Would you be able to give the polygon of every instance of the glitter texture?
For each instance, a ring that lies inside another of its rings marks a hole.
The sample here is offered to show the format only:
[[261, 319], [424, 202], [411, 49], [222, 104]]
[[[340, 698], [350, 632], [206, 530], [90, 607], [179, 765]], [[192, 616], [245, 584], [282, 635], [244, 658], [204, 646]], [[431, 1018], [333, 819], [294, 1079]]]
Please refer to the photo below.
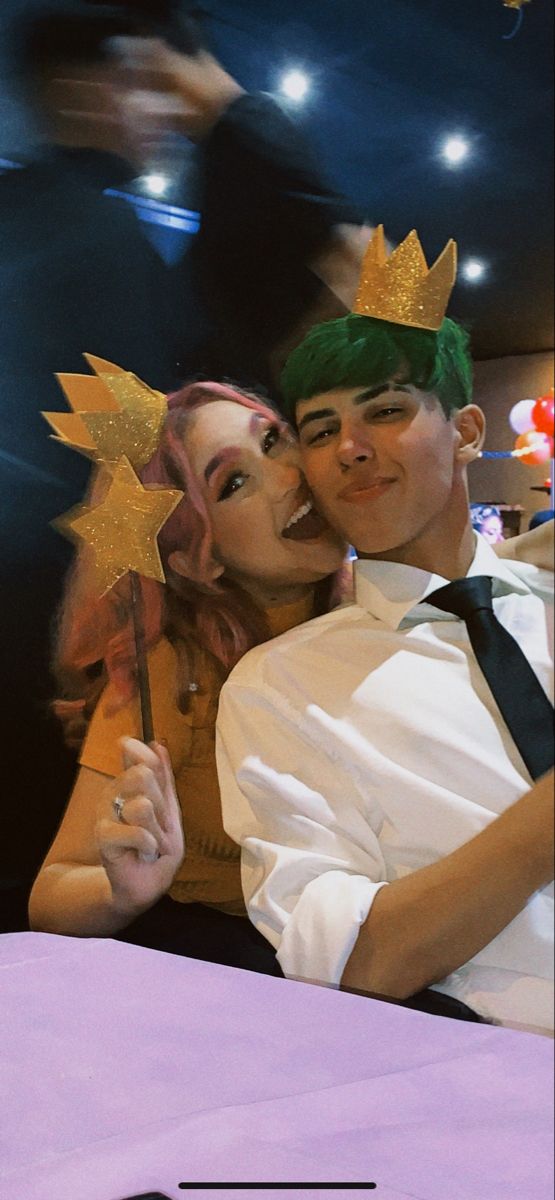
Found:
[[183, 493], [177, 490], [145, 489], [125, 456], [116, 465], [112, 472], [107, 492], [100, 504], [92, 508], [85, 505], [78, 505], [56, 521], [55, 526], [67, 536], [81, 540], [92, 550], [94, 557], [96, 583], [99, 596], [103, 594], [130, 570], [162, 582], [166, 582], [156, 539], [161, 528], [183, 497]]
[[53, 412], [46, 412], [42, 414], [48, 422], [56, 435], [55, 439], [89, 457], [94, 457], [96, 449], [92, 436], [83, 422], [81, 414], [88, 412], [101, 412], [106, 411], [117, 412], [117, 404], [112, 394], [100, 378], [89, 376], [59, 373], [56, 377], [73, 412], [69, 413]]
[[456, 245], [453, 239], [449, 241], [433, 266], [429, 270], [417, 235], [414, 229], [388, 258], [383, 228], [380, 224], [376, 230], [365, 253], [353, 312], [398, 324], [436, 331], [441, 325], [456, 275]]
[[137, 470], [149, 461], [156, 449], [167, 410], [165, 395], [150, 388], [133, 374], [105, 360], [87, 354], [85, 357], [95, 372], [95, 376], [60, 374], [58, 378], [73, 413], [43, 413], [55, 433], [56, 439], [85, 455], [105, 462], [114, 463], [125, 455]]
[[137, 470], [147, 463], [157, 448], [161, 430], [167, 411], [166, 399], [162, 394], [152, 390], [131, 373], [123, 375], [102, 375], [101, 379], [107, 384], [118, 405], [119, 412], [91, 412], [82, 414], [81, 418], [95, 444], [99, 459], [108, 462], [115, 462], [124, 454]]

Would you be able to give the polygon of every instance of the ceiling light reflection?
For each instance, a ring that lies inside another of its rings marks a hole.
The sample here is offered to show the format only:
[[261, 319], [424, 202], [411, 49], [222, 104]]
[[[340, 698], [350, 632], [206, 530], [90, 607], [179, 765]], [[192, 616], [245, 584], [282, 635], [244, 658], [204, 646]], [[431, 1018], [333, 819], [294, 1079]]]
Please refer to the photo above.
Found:
[[288, 98], [297, 101], [302, 100], [308, 92], [309, 86], [309, 81], [306, 75], [302, 72], [296, 69], [292, 69], [285, 73], [280, 84], [281, 90]]
[[169, 181], [167, 177], [159, 173], [152, 172], [142, 177], [141, 182], [143, 189], [151, 195], [159, 197], [164, 195], [169, 185]]
[[462, 162], [467, 156], [469, 152], [469, 144], [466, 139], [458, 135], [449, 137], [444, 143], [442, 149], [442, 156], [449, 165], [455, 166]]
[[470, 282], [476, 282], [482, 279], [486, 273], [486, 267], [483, 261], [473, 258], [468, 258], [462, 265], [462, 274], [465, 279]]

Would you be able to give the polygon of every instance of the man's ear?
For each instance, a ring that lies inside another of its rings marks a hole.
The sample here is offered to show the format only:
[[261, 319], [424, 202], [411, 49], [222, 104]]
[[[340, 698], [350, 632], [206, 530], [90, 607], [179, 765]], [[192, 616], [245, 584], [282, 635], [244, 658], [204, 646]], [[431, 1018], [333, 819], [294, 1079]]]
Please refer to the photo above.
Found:
[[213, 557], [202, 572], [195, 573], [187, 556], [183, 551], [174, 551], [169, 555], [168, 564], [175, 573], [184, 577], [200, 585], [208, 586], [214, 583], [223, 574], [225, 569], [223, 565], [216, 562]]
[[458, 410], [452, 416], [457, 432], [456, 460], [465, 466], [476, 459], [484, 444], [486, 429], [486, 422], [484, 413], [477, 405], [469, 404]]

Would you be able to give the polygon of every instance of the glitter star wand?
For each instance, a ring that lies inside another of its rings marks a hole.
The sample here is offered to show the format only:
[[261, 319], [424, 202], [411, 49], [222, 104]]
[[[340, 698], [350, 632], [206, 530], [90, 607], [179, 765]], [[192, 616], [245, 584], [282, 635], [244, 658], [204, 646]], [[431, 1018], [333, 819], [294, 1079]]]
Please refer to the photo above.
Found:
[[87, 547], [91, 555], [95, 590], [99, 599], [126, 575], [130, 576], [131, 607], [144, 742], [151, 742], [154, 738], [140, 576], [166, 582], [157, 542], [159, 531], [184, 496], [180, 490], [144, 488], [136, 473], [152, 456], [157, 447], [167, 408], [165, 397], [149, 388], [133, 375], [108, 362], [86, 354], [96, 376], [62, 375], [58, 378], [73, 410], [70, 414], [44, 413], [58, 440], [90, 458], [97, 464], [97, 476], [93, 481], [92, 494], [101, 493], [102, 499], [95, 505], [80, 504], [53, 522], [60, 532]]

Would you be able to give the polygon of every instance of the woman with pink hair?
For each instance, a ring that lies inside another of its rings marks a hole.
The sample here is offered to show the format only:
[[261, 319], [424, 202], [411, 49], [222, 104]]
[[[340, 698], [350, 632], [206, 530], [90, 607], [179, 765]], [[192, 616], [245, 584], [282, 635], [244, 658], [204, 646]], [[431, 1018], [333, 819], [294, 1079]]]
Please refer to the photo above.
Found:
[[300, 469], [298, 446], [289, 428], [260, 398], [221, 384], [196, 382], [169, 398], [167, 416], [157, 452], [141, 473], [143, 484], [182, 489], [185, 496], [164, 526], [158, 538], [167, 584], [142, 581], [154, 727], [158, 741], [146, 747], [139, 740], [141, 724], [128, 589], [125, 579], [100, 601], [92, 599], [85, 561], [77, 559], [61, 613], [56, 671], [71, 699], [56, 704], [69, 740], [78, 743], [91, 717], [80, 756], [80, 769], [64, 819], [32, 889], [30, 904], [31, 927], [60, 934], [111, 937], [249, 969], [278, 973], [273, 950], [246, 918], [240, 882], [239, 849], [223, 831], [214, 749], [214, 731], [220, 687], [233, 666], [249, 648], [329, 609], [340, 598], [346, 546], [316, 512]]

